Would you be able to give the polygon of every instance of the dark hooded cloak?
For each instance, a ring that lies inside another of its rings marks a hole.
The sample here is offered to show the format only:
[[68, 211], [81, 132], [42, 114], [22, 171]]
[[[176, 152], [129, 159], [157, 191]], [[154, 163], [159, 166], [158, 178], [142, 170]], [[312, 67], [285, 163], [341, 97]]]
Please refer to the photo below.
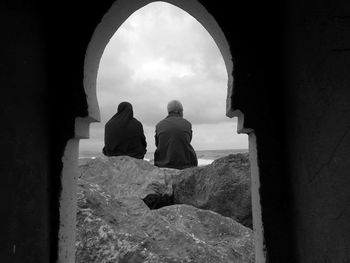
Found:
[[142, 124], [138, 120], [133, 117], [133, 109], [131, 104], [127, 102], [121, 102], [118, 107], [118, 112], [106, 123], [105, 128], [105, 135], [104, 139], [105, 145], [103, 149], [104, 155], [109, 156], [116, 156], [125, 155], [140, 159], [144, 159], [143, 158], [146, 152], [146, 147], [147, 145], [144, 133]]

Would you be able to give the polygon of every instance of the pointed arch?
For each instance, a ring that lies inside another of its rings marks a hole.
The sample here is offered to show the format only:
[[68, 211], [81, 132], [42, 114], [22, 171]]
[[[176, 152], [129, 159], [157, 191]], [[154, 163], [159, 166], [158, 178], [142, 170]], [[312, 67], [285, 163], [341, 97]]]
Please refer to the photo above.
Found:
[[[80, 128], [76, 128], [77, 137], [82, 138], [89, 138], [89, 122], [100, 121], [100, 115], [96, 92], [96, 82], [99, 64], [105, 48], [114, 34], [129, 16], [139, 9], [155, 1], [147, 0], [117, 0], [111, 7], [102, 19], [100, 23], [96, 28], [87, 49], [84, 66], [84, 86], [88, 107], [88, 117], [79, 119], [78, 122]], [[196, 0], [168, 0], [163, 1], [178, 7], [185, 11], [195, 18], [207, 30], [214, 40], [220, 51], [226, 65], [228, 84], [227, 82], [228, 96], [226, 103], [227, 116], [231, 117], [236, 116], [231, 111], [231, 102], [230, 95], [232, 94], [233, 82], [232, 71], [233, 73], [233, 65], [230, 48], [222, 30], [211, 14]]]
[[[76, 187], [77, 173], [77, 160], [79, 139], [85, 138], [89, 138], [89, 123], [100, 121], [100, 114], [96, 91], [96, 84], [99, 64], [105, 48], [111, 38], [128, 17], [140, 8], [157, 1], [147, 0], [116, 0], [97, 26], [91, 38], [85, 55], [84, 66], [84, 77], [83, 81], [86, 97], [88, 109], [87, 108], [88, 116], [76, 118], [75, 129], [75, 138], [68, 142], [63, 158], [64, 168], [62, 174], [62, 185], [63, 189], [60, 202], [60, 212], [59, 257], [58, 262], [74, 262], [75, 254], [74, 242], [75, 236]], [[255, 139], [253, 130], [244, 128], [244, 114], [238, 110], [233, 111], [234, 107], [231, 105], [234, 81], [233, 76], [233, 61], [230, 48], [224, 33], [212, 15], [196, 0], [163, 0], [166, 2], [180, 8], [192, 16], [207, 30], [214, 40], [223, 58], [226, 67], [228, 84], [227, 82], [226, 115], [229, 117], [238, 117], [238, 132], [249, 134], [250, 159], [254, 168], [252, 171], [253, 183], [252, 181], [254, 226], [257, 230], [258, 234], [255, 239], [260, 245], [256, 246], [256, 262], [265, 262], [265, 258], [263, 244], [263, 232], [261, 218], [261, 213], [259, 195], [259, 180], [256, 154]]]

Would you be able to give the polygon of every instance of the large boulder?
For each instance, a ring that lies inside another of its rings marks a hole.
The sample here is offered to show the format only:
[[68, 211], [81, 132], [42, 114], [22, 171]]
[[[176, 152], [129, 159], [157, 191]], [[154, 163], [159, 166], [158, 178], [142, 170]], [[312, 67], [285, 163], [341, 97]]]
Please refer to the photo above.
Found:
[[171, 175], [180, 171], [173, 169], [161, 169], [144, 160], [134, 158], [127, 156], [108, 157], [102, 156], [85, 162], [79, 166], [80, 172], [80, 178], [92, 183], [98, 184], [100, 186], [108, 192], [113, 194], [116, 197], [120, 197], [124, 198], [129, 197], [138, 197], [142, 199], [148, 196], [161, 195], [172, 196], [172, 188], [170, 183]]
[[117, 198], [96, 184], [78, 179], [78, 207], [77, 216], [76, 263], [104, 262], [135, 263], [147, 262], [160, 263], [186, 262], [201, 263], [211, 262], [221, 263], [226, 262], [254, 263], [252, 231], [231, 219], [210, 211], [200, 209], [186, 205], [177, 205], [169, 206], [156, 210], [151, 210], [137, 197]]
[[174, 200], [174, 204], [186, 204], [194, 206], [198, 208], [211, 210], [225, 216], [229, 217], [246, 226], [252, 228], [251, 188], [251, 183], [249, 157], [247, 153], [245, 154], [234, 154], [226, 156], [216, 160], [211, 164], [204, 167], [189, 168], [182, 171], [179, 175], [172, 177]]

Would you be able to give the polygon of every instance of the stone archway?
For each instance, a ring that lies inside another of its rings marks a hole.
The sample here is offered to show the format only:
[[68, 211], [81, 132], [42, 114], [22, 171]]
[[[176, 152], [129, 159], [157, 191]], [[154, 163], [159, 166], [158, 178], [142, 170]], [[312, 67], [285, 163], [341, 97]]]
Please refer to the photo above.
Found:
[[[60, 205], [60, 219], [59, 250], [59, 262], [74, 262], [75, 219], [76, 203], [76, 191], [77, 159], [78, 153], [79, 139], [84, 138], [89, 138], [89, 123], [100, 121], [100, 115], [96, 92], [96, 82], [99, 65], [104, 50], [110, 39], [126, 19], [133, 13], [146, 5], [156, 1], [150, 0], [117, 0], [105, 15], [97, 26], [91, 39], [86, 53], [84, 67], [84, 88], [86, 96], [88, 108], [88, 116], [76, 119], [75, 128], [75, 138], [68, 142], [63, 160], [64, 166], [62, 174], [62, 184], [63, 188]], [[263, 236], [259, 195], [259, 180], [256, 155], [255, 138], [253, 131], [244, 127], [244, 114], [238, 110], [232, 112], [231, 98], [234, 92], [234, 83], [232, 74], [233, 70], [233, 63], [230, 48], [224, 34], [215, 20], [203, 6], [197, 0], [165, 0], [164, 2], [175, 5], [187, 12], [201, 23], [213, 38], [220, 51], [225, 63], [228, 78], [227, 89], [226, 116], [231, 117], [238, 117], [238, 133], [249, 133], [249, 144], [250, 158], [252, 170], [252, 184], [253, 212], [256, 248], [256, 262], [265, 262], [263, 243]]]

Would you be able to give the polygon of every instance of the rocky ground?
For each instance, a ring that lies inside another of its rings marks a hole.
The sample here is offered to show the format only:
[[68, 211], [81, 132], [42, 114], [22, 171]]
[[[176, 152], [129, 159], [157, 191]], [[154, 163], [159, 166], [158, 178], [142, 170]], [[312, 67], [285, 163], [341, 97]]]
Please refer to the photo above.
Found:
[[254, 262], [254, 248], [252, 230], [244, 225], [251, 226], [250, 187], [249, 162], [247, 154], [237, 154], [218, 159], [210, 165], [203, 167], [186, 169], [182, 171], [171, 169], [161, 169], [152, 165], [146, 161], [124, 156], [118, 157], [104, 157], [93, 159], [80, 166], [80, 177], [78, 181], [78, 198], [76, 252], [76, 262], [141, 262], [167, 263], [174, 262], [218, 262]]
[[188, 204], [200, 208], [214, 211], [224, 216], [229, 217], [246, 226], [252, 228], [251, 188], [250, 167], [249, 165], [248, 154], [234, 154], [216, 160], [210, 165], [185, 170], [175, 176], [172, 183], [174, 198], [174, 202], [178, 204]]

